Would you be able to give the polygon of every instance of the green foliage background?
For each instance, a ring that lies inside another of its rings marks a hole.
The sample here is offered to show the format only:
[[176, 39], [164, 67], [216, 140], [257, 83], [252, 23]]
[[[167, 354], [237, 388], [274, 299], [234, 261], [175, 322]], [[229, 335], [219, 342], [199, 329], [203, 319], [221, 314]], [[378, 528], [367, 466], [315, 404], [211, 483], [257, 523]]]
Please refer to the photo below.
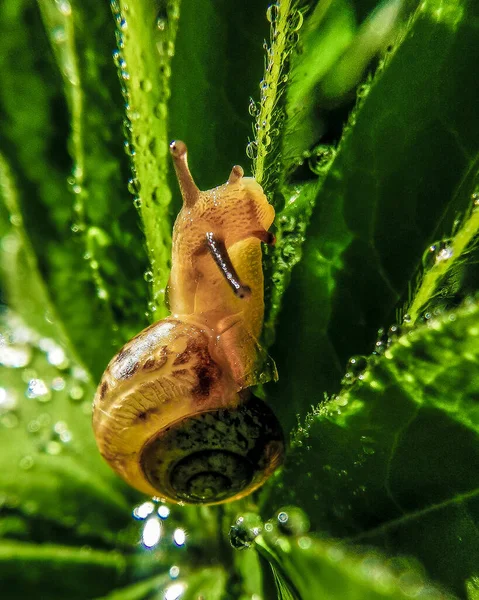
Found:
[[[477, 0], [392, 0], [382, 3], [344, 0], [214, 3], [203, 0], [102, 0], [4, 0], [0, 5], [0, 252], [3, 308], [0, 319], [0, 590], [2, 598], [216, 599], [391, 598], [479, 598], [479, 330], [477, 238], [479, 223], [479, 78], [479, 5]], [[291, 443], [284, 467], [252, 498], [220, 507], [166, 507], [129, 489], [100, 459], [90, 427], [91, 402], [98, 379], [115, 351], [147, 324], [167, 314], [164, 298], [168, 276], [172, 226], [180, 201], [167, 150], [170, 137], [187, 141], [192, 172], [203, 190], [224, 182], [233, 164], [241, 164], [260, 181], [276, 209], [277, 246], [265, 252], [266, 304], [264, 342], [277, 363], [280, 380], [264, 390]], [[162, 536], [149, 547], [146, 534], [153, 526]]]

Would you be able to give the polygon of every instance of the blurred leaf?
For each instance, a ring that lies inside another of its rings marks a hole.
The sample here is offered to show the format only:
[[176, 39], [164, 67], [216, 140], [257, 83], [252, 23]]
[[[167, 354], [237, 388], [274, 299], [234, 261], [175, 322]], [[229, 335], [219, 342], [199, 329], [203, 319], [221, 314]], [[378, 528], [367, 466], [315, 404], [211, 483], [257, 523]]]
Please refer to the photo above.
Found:
[[458, 593], [463, 595], [465, 579], [477, 573], [478, 553], [477, 532], [473, 524], [479, 517], [479, 477], [477, 470], [468, 468], [479, 460], [479, 380], [477, 376], [479, 357], [479, 306], [472, 303], [400, 338], [358, 378], [353, 386], [311, 414], [298, 429], [286, 467], [268, 491], [265, 505], [269, 509], [286, 504], [298, 504], [307, 512], [315, 529], [333, 536], [369, 543], [416, 556], [428, 569], [431, 575]]
[[278, 598], [286, 600], [301, 598], [320, 598], [326, 600], [335, 600], [339, 598], [346, 600], [406, 599], [411, 597], [430, 600], [444, 600], [454, 598], [427, 582], [421, 569], [414, 561], [405, 559], [391, 559], [370, 548], [349, 547], [336, 541], [321, 540], [309, 535], [295, 536], [281, 535], [271, 526], [270, 531], [257, 538], [256, 545], [258, 552], [267, 557], [275, 571], [279, 593]]
[[84, 372], [72, 363], [62, 348], [54, 340], [40, 336], [9, 316], [9, 320], [2, 319], [2, 333], [1, 362], [11, 368], [1, 367], [2, 395], [0, 425], [0, 444], [2, 448], [0, 475], [0, 486], [6, 508], [27, 516], [31, 519], [39, 518], [70, 529], [70, 536], [93, 538], [99, 543], [114, 546], [118, 539], [118, 532], [132, 522], [129, 516], [133, 494], [125, 495], [126, 487], [102, 460], [96, 447], [91, 428], [91, 401], [93, 389]]
[[283, 143], [284, 148], [283, 163], [287, 171], [313, 144], [318, 142], [324, 132], [325, 121], [317, 116], [319, 103], [314, 90], [318, 82], [322, 80], [333, 64], [352, 41], [356, 28], [353, 6], [349, 0], [338, 1], [318, 2], [311, 14], [307, 16], [301, 30], [300, 40], [292, 55], [290, 73], [287, 77], [291, 80], [287, 88], [287, 121], [284, 134], [285, 139]]
[[0, 589], [3, 598], [12, 598], [11, 591], [14, 590], [15, 598], [30, 598], [35, 591], [42, 597], [51, 600], [68, 598], [82, 600], [96, 597], [116, 585], [120, 585], [127, 577], [127, 562], [120, 553], [102, 552], [86, 548], [80, 549], [46, 544], [42, 545], [2, 541], [0, 545]]

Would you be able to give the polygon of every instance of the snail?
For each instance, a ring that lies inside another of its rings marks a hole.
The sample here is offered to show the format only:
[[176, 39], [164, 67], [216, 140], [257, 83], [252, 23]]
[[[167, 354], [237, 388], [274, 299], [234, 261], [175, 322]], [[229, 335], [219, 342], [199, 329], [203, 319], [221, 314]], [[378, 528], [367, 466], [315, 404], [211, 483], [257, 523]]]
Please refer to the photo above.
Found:
[[188, 168], [186, 145], [176, 140], [170, 148], [184, 203], [173, 228], [171, 275], [168, 285], [170, 316], [146, 328], [124, 346], [108, 365], [101, 379], [93, 402], [93, 428], [100, 452], [113, 469], [132, 486], [142, 492], [174, 503], [217, 504], [243, 497], [259, 487], [281, 465], [284, 449], [282, 430], [271, 408], [251, 394], [251, 386], [277, 377], [275, 368], [257, 341], [261, 331], [264, 311], [261, 242], [272, 244], [275, 238], [268, 230], [274, 218], [274, 210], [255, 179], [244, 177], [241, 166], [234, 166], [226, 183], [209, 191], [199, 191]]

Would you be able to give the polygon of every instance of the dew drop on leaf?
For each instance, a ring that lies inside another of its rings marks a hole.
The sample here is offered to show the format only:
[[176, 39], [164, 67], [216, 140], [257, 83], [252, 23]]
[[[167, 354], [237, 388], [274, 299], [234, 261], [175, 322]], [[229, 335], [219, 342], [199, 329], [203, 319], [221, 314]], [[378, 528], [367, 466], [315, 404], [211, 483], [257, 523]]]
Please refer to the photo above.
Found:
[[230, 527], [229, 537], [232, 547], [239, 550], [247, 549], [252, 545], [255, 539], [261, 532], [263, 528], [263, 524], [261, 518], [255, 513], [245, 513], [239, 516], [238, 516], [234, 524]]

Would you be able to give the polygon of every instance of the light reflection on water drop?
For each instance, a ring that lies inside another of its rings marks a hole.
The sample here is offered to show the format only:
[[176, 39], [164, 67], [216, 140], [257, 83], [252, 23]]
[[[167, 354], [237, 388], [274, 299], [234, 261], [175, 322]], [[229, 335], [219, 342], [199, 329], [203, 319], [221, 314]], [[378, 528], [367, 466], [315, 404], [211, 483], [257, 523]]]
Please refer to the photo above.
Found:
[[165, 505], [160, 505], [157, 512], [160, 517], [160, 518], [165, 519], [169, 516], [170, 512], [170, 509]]
[[32, 356], [32, 352], [30, 347], [26, 345], [7, 345], [3, 338], [0, 344], [0, 363], [6, 367], [15, 368], [21, 368], [26, 366], [30, 363]]
[[145, 547], [150, 548], [156, 545], [160, 541], [161, 535], [161, 521], [155, 517], [150, 517], [146, 522], [143, 529], [142, 536], [142, 541]]
[[166, 588], [164, 596], [164, 600], [179, 600], [185, 591], [187, 587], [185, 583], [175, 583]]
[[55, 377], [52, 381], [51, 386], [54, 391], [60, 391], [64, 389], [65, 387], [65, 380], [61, 377]]
[[176, 579], [179, 575], [180, 571], [180, 568], [176, 565], [172, 565], [169, 571], [169, 574], [172, 579]]
[[153, 502], [144, 502], [134, 508], [133, 513], [134, 518], [141, 520], [145, 519], [153, 512], [155, 507]]
[[57, 346], [57, 347], [53, 348], [47, 352], [47, 359], [50, 364], [59, 368], [64, 369], [68, 367], [69, 363], [64, 351], [61, 347]]
[[8, 391], [4, 388], [0, 386], [0, 414], [6, 412], [13, 410], [17, 407], [17, 399], [16, 395]]
[[178, 528], [174, 530], [173, 539], [174, 541], [177, 546], [182, 546], [185, 544], [186, 540], [186, 535], [185, 530], [181, 528]]
[[69, 394], [70, 399], [74, 401], [78, 401], [82, 399], [84, 395], [84, 390], [81, 386], [77, 385], [73, 385], [70, 389]]
[[28, 388], [26, 394], [28, 398], [34, 398], [42, 402], [46, 402], [50, 400], [51, 396], [50, 391], [43, 380], [38, 378], [33, 378], [28, 383]]

